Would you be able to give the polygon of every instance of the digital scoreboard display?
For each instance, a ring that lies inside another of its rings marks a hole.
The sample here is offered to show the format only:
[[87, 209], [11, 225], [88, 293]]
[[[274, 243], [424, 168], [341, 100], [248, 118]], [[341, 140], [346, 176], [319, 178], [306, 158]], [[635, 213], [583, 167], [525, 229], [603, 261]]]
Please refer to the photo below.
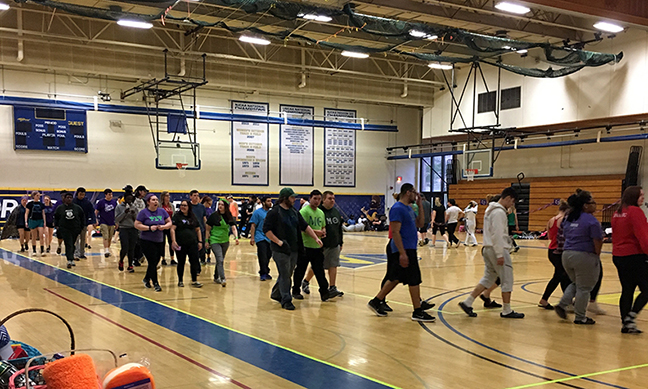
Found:
[[87, 153], [87, 127], [86, 110], [74, 110], [18, 106], [14, 106], [15, 132], [14, 150], [39, 150], [68, 151]]

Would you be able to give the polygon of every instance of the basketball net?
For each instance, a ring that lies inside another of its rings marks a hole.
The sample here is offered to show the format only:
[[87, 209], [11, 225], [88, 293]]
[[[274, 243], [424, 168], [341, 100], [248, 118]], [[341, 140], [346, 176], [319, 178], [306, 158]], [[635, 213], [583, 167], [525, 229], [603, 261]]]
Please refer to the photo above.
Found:
[[466, 169], [466, 180], [470, 182], [470, 181], [474, 181], [474, 174], [475, 176], [476, 169]]
[[184, 163], [176, 163], [176, 168], [178, 169], [180, 178], [184, 178], [186, 174], [186, 171], [188, 164]]

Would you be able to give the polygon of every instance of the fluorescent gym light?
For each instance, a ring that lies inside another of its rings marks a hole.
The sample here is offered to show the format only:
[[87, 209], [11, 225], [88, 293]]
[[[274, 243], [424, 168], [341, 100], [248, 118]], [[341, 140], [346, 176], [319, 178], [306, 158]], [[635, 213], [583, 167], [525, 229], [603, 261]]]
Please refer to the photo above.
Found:
[[410, 30], [409, 33], [412, 36], [418, 38], [422, 38], [427, 36], [427, 33], [423, 32], [424, 31], [414, 30]]
[[520, 49], [522, 50], [518, 50], [517, 53], [520, 54], [524, 54], [528, 53], [528, 50], [526, 49]]
[[449, 70], [453, 69], [453, 66], [448, 64], [435, 63], [431, 63], [427, 66], [433, 69], [444, 70]]
[[10, 6], [9, 5], [4, 3], [0, 3], [0, 10], [4, 11], [5, 10], [9, 10], [10, 8]]
[[530, 8], [529, 8], [525, 6], [513, 3], [507, 2], [500, 2], [495, 5], [495, 8], [499, 9], [499, 10], [516, 14], [521, 14], [519, 15], [525, 14], [530, 12]]
[[239, 37], [239, 40], [245, 42], [253, 44], [264, 45], [269, 45], [271, 42], [268, 40], [261, 38], [253, 37], [244, 35]]
[[128, 27], [138, 28], [143, 29], [149, 29], [153, 27], [152, 23], [133, 20], [129, 20], [123, 19], [117, 21], [117, 24], [121, 26]]
[[438, 36], [436, 35], [429, 35], [425, 38], [428, 40], [434, 40], [438, 39]]
[[324, 15], [310, 14], [300, 14], [298, 16], [308, 20], [313, 20], [321, 22], [330, 22], [332, 19], [332, 17]]
[[618, 33], [623, 31], [624, 29], [623, 27], [618, 25], [606, 22], [599, 22], [593, 25], [593, 27], [600, 30], [612, 33]]
[[363, 58], [361, 59], [368, 58], [369, 56], [369, 54], [358, 52], [350, 51], [346, 51], [346, 50], [341, 53], [343, 56], [355, 58]]

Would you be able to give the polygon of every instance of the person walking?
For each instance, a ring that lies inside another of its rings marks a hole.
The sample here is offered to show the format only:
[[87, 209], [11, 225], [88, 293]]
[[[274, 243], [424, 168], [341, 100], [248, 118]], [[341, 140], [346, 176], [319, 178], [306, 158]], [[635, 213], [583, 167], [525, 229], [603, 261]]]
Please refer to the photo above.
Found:
[[73, 201], [76, 205], [80, 206], [84, 212], [84, 217], [85, 229], [82, 234], [79, 234], [76, 242], [75, 259], [88, 259], [85, 255], [85, 249], [87, 246], [86, 240], [87, 236], [87, 230], [89, 226], [93, 226], [95, 223], [95, 219], [94, 215], [95, 209], [91, 202], [86, 197], [86, 189], [80, 186], [76, 191], [75, 197]]
[[466, 208], [465, 208], [464, 212], [466, 220], [465, 224], [466, 234], [465, 245], [473, 247], [478, 244], [475, 234], [476, 226], [476, 216], [478, 212], [478, 204], [474, 201], [471, 200]]
[[430, 225], [431, 221], [432, 213], [431, 203], [426, 199], [428, 198], [423, 197], [422, 202], [421, 212], [423, 212], [424, 218], [424, 225], [418, 230], [419, 236], [418, 235], [419, 241], [419, 245], [421, 246], [429, 244], [428, 232]]
[[552, 311], [555, 308], [547, 301], [559, 284], [564, 293], [571, 282], [562, 264], [562, 252], [555, 252], [558, 248], [558, 233], [559, 227], [564, 219], [566, 211], [569, 209], [569, 205], [564, 201], [560, 201], [558, 214], [550, 219], [547, 225], [548, 237], [550, 242], [548, 249], [548, 256], [551, 263], [554, 267], [554, 273], [551, 279], [547, 284], [538, 306]]
[[[170, 218], [173, 218], [175, 211], [173, 204], [170, 201], [170, 193], [167, 191], [163, 191], [160, 196], [161, 204], [160, 206], [166, 211]], [[177, 265], [177, 262], [175, 260], [175, 250], [173, 249], [171, 235], [171, 229], [167, 229], [169, 230], [164, 230], [165, 241], [168, 246], [170, 258], [170, 265]], [[163, 255], [162, 262], [162, 266], [167, 265], [166, 259]]]
[[49, 195], [45, 195], [43, 198], [44, 209], [45, 215], [45, 229], [44, 234], [46, 249], [46, 253], [50, 253], [51, 247], [51, 243], [53, 239], [54, 227], [54, 215], [55, 207], [53, 204]]
[[[329, 285], [324, 272], [324, 261], [323, 246], [318, 244], [314, 239], [302, 232], [302, 241], [305, 249], [299, 253], [296, 268], [294, 272], [294, 277], [292, 295], [293, 299], [304, 299], [300, 292], [303, 279], [309, 264], [315, 275], [319, 286], [320, 297], [323, 302], [329, 300]], [[300, 214], [319, 238], [322, 239], [326, 236], [326, 224], [324, 212], [319, 207], [322, 200], [322, 193], [316, 189], [310, 192], [308, 204], [300, 210]]]
[[[137, 211], [137, 214], [147, 207], [144, 199], [150, 191], [143, 185], [139, 185], [134, 192], [134, 199], [133, 203]], [[139, 237], [135, 246], [135, 257], [134, 266], [140, 266], [141, 262], [144, 262], [146, 259], [142, 252], [141, 243]], [[131, 186], [128, 184], [127, 188]]]
[[25, 216], [27, 208], [26, 207], [28, 204], [28, 196], [22, 196], [19, 204], [13, 212], [11, 216], [15, 217], [16, 228], [18, 229], [20, 246], [21, 246], [20, 252], [25, 252], [29, 250], [30, 232]]
[[251, 195], [246, 202], [241, 203], [241, 216], [238, 230], [241, 237], [248, 237], [253, 238], [249, 236], [249, 229], [248, 222], [252, 215], [254, 211], [254, 206], [258, 197]]
[[203, 239], [198, 222], [192, 211], [191, 201], [183, 200], [180, 205], [180, 209], [172, 216], [172, 226], [170, 232], [173, 248], [177, 253], [178, 260], [177, 265], [178, 287], [184, 287], [183, 278], [187, 256], [189, 258], [190, 272], [192, 281], [191, 286], [198, 288], [203, 286], [197, 279], [200, 267], [199, 258], [199, 251], [204, 244]]
[[115, 210], [117, 206], [117, 202], [113, 197], [113, 193], [111, 189], [108, 188], [104, 190], [104, 198], [97, 203], [95, 207], [95, 212], [98, 220], [103, 241], [104, 255], [107, 259], [111, 255], [110, 248], [115, 231], [116, 226], [115, 217]]
[[259, 275], [261, 281], [271, 280], [272, 278], [270, 274], [269, 263], [272, 256], [270, 245], [270, 241], [264, 233], [263, 230], [263, 225], [268, 212], [272, 207], [272, 200], [268, 197], [262, 197], [261, 200], [262, 208], [255, 210], [250, 220], [250, 245], [255, 246], [256, 244], [259, 267]]
[[508, 233], [512, 243], [513, 247], [513, 252], [519, 252], [519, 247], [515, 241], [514, 236], [517, 230], [519, 232], [519, 224], [517, 215], [517, 211], [515, 205], [514, 205], [508, 209], [507, 221], [508, 223]]
[[318, 246], [322, 248], [322, 242], [302, 216], [294, 207], [296, 193], [290, 188], [284, 188], [280, 191], [277, 205], [268, 212], [263, 227], [264, 232], [271, 242], [272, 256], [277, 266], [278, 276], [275, 284], [272, 289], [271, 299], [280, 302], [283, 309], [294, 311], [295, 307], [292, 302], [291, 287], [292, 275], [296, 265], [299, 251], [303, 249], [302, 236], [299, 231], [304, 232], [314, 240]]
[[224, 268], [224, 260], [230, 244], [229, 237], [230, 230], [235, 237], [235, 244], [239, 246], [239, 240], [237, 236], [236, 222], [230, 212], [229, 207], [225, 200], [221, 199], [217, 201], [217, 210], [211, 215], [206, 224], [206, 234], [208, 241], [215, 256], [216, 266], [213, 278], [215, 283], [219, 284], [223, 287], [227, 286]]
[[140, 231], [140, 243], [142, 251], [148, 263], [146, 275], [143, 281], [146, 288], [151, 288], [151, 281], [156, 292], [162, 291], [158, 281], [157, 266], [164, 253], [164, 238], [163, 231], [170, 228], [172, 224], [171, 220], [166, 211], [159, 207], [159, 201], [156, 195], [149, 193], [144, 200], [147, 206], [144, 210], [140, 211], [134, 224], [135, 228]]
[[123, 198], [123, 202], [118, 205], [115, 212], [115, 221], [119, 224], [120, 234], [120, 241], [121, 247], [118, 268], [120, 271], [124, 271], [124, 258], [128, 257], [128, 265], [127, 269], [129, 273], [134, 273], [134, 266], [141, 266], [135, 255], [135, 249], [139, 239], [139, 232], [134, 226], [138, 213], [136, 206], [134, 204], [134, 194], [127, 191]]
[[[228, 195], [230, 196], [227, 196], [226, 200], [229, 204], [230, 212], [235, 221], [237, 221], [239, 216], [239, 205], [235, 200], [232, 195]], [[238, 235], [235, 237], [240, 238]]]
[[[207, 219], [206, 218], [206, 209], [204, 205], [200, 202], [200, 194], [198, 190], [195, 189], [190, 192], [190, 198], [192, 206], [192, 211], [198, 221], [203, 237], [202, 242], [208, 236], [205, 232], [206, 228], [205, 224]], [[199, 252], [200, 263], [205, 265], [205, 246]]]
[[417, 249], [417, 229], [423, 225], [424, 216], [421, 212], [416, 218], [411, 204], [416, 202], [421, 210], [421, 196], [410, 183], [406, 183], [401, 186], [399, 201], [391, 207], [389, 212], [390, 228], [392, 238], [389, 244], [388, 255], [388, 270], [387, 279], [376, 296], [368, 302], [368, 308], [378, 316], [388, 316], [384, 308], [386, 296], [401, 282], [409, 286], [409, 291], [414, 310], [411, 317], [412, 321], [427, 322], [434, 322], [435, 318], [427, 313], [422, 307], [420, 294], [421, 274], [418, 262]]
[[74, 260], [75, 242], [80, 234], [85, 234], [85, 229], [86, 225], [85, 218], [85, 214], [82, 208], [73, 202], [73, 195], [69, 192], [62, 192], [62, 204], [56, 208], [54, 216], [55, 225], [57, 226], [57, 237], [63, 240], [65, 247], [65, 252], [67, 260], [67, 268], [70, 269], [75, 265]]
[[25, 223], [29, 228], [31, 232], [32, 246], [32, 257], [37, 256], [36, 248], [37, 241], [40, 241], [40, 252], [41, 256], [45, 256], [43, 233], [45, 224], [45, 205], [40, 201], [41, 193], [37, 191], [33, 191], [31, 194], [32, 200], [27, 204], [24, 219]]
[[565, 241], [563, 246], [562, 263], [572, 283], [568, 286], [555, 310], [556, 314], [563, 319], [567, 319], [566, 307], [574, 300], [575, 324], [593, 325], [596, 321], [586, 316], [586, 311], [590, 294], [598, 280], [601, 269], [600, 255], [602, 247], [603, 232], [600, 223], [592, 214], [596, 211], [596, 203], [589, 191], [581, 191], [576, 194], [569, 196], [568, 203], [570, 207], [569, 213], [562, 223], [562, 227]]
[[[621, 333], [638, 334], [643, 332], [636, 327], [636, 317], [648, 302], [648, 222], [640, 206], [644, 204], [644, 192], [640, 186], [630, 186], [624, 191], [619, 208], [614, 214], [612, 220], [613, 242], [613, 262], [617, 270], [622, 287], [622, 291], [619, 301], [619, 305], [622, 323]], [[641, 291], [635, 299], [634, 295], [637, 288]]]
[[510, 187], [503, 190], [498, 201], [490, 203], [485, 213], [484, 220], [482, 256], [485, 264], [484, 276], [465, 300], [458, 304], [469, 317], [477, 317], [477, 313], [474, 312], [472, 306], [476, 298], [489, 288], [493, 288], [498, 278], [500, 279], [503, 305], [500, 317], [514, 319], [524, 318], [524, 314], [513, 311], [511, 307], [511, 294], [513, 287], [513, 267], [509, 251], [510, 245], [508, 235], [506, 210], [512, 206], [517, 201], [518, 195], [514, 189]]
[[[209, 196], [203, 196], [201, 199], [201, 203], [205, 208], [205, 221], [212, 215], [213, 211], [212, 207], [213, 203], [213, 199]], [[211, 262], [211, 246], [207, 243], [204, 248], [205, 254], [205, 262], [210, 265]], [[204, 239], [205, 243], [208, 239], [208, 236], [205, 234]]]
[[452, 247], [452, 244], [456, 244], [457, 248], [461, 242], [459, 240], [454, 234], [457, 228], [458, 222], [461, 217], [460, 215], [463, 213], [456, 203], [454, 199], [448, 199], [448, 209], [446, 210], [445, 221], [448, 230], [449, 242], [449, 247]]

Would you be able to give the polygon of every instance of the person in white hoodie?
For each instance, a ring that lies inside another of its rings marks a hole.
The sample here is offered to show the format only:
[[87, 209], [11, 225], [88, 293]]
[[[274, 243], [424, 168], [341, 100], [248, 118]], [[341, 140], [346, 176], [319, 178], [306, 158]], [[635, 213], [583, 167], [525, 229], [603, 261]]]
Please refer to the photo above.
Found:
[[467, 246], [477, 246], [477, 240], [475, 236], [476, 221], [476, 217], [478, 210], [478, 204], [474, 201], [470, 201], [469, 205], [465, 208], [464, 212], [466, 220], [465, 224], [466, 234], [466, 239], [464, 244]]
[[501, 318], [510, 318], [519, 319], [524, 318], [524, 314], [512, 311], [510, 304], [513, 281], [513, 271], [512, 262], [509, 252], [511, 245], [508, 233], [507, 214], [506, 210], [515, 204], [519, 194], [511, 187], [509, 188], [504, 189], [498, 202], [491, 202], [486, 210], [484, 218], [483, 241], [484, 246], [482, 252], [485, 265], [484, 275], [471, 294], [459, 305], [469, 317], [477, 317], [472, 307], [474, 300], [484, 291], [493, 285], [498, 277], [500, 277], [503, 303], [503, 308], [500, 314]]

